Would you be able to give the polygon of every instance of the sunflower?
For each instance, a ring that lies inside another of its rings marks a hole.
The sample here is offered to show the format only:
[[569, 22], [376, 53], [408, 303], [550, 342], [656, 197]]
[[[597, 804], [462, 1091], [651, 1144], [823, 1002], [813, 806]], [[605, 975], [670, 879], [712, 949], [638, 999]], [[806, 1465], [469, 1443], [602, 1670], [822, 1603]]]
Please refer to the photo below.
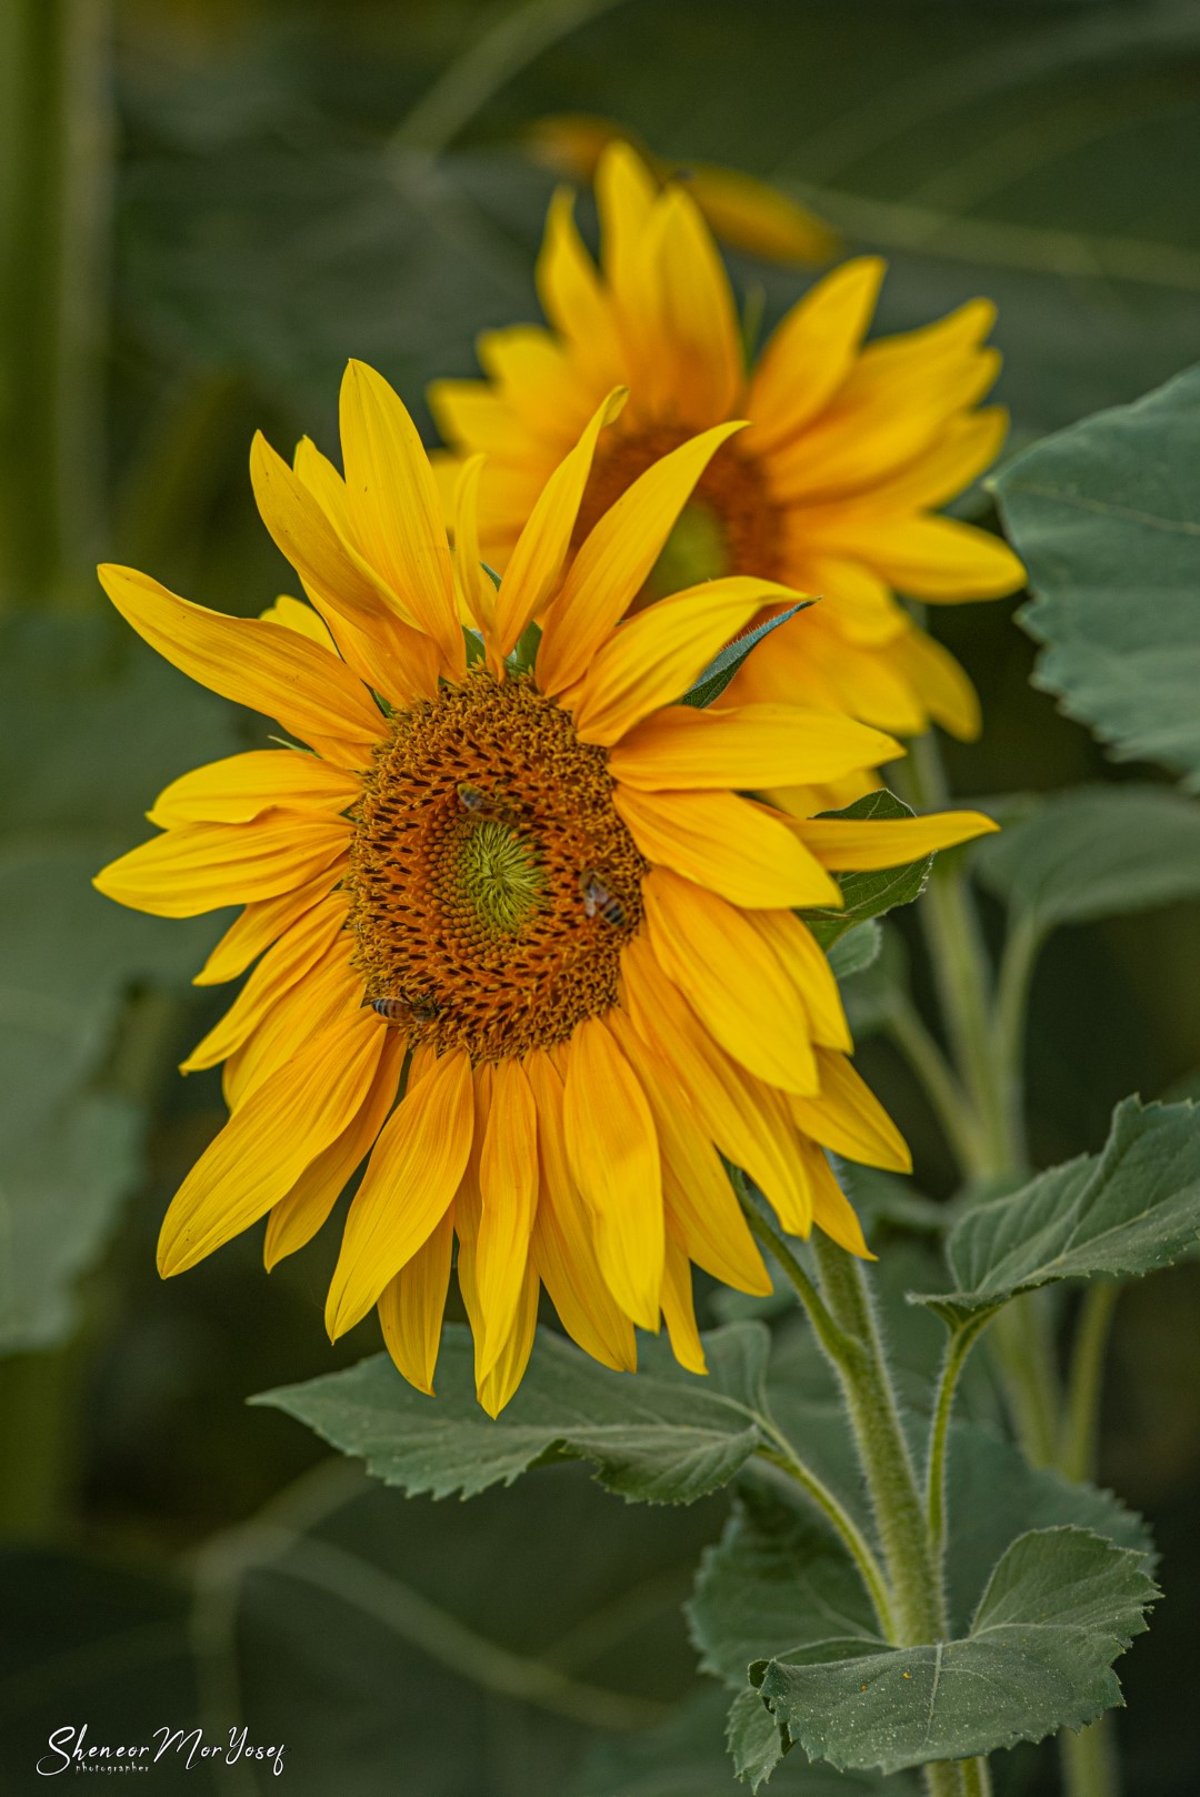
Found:
[[484, 333], [477, 346], [487, 381], [438, 381], [429, 403], [450, 452], [439, 467], [448, 485], [464, 456], [485, 450], [490, 458], [481, 491], [480, 530], [484, 556], [502, 569], [540, 486], [608, 388], [620, 380], [632, 389], [628, 408], [597, 455], [577, 520], [577, 540], [645, 468], [694, 433], [739, 416], [751, 426], [715, 454], [656, 567], [633, 600], [634, 607], [703, 577], [753, 576], [822, 596], [822, 602], [783, 626], [769, 656], [751, 658], [738, 680], [739, 699], [830, 708], [900, 735], [919, 734], [933, 720], [964, 739], [979, 731], [978, 705], [971, 683], [949, 652], [919, 628], [895, 595], [936, 603], [1000, 596], [1022, 585], [1022, 565], [998, 537], [960, 521], [932, 515], [995, 460], [1007, 427], [1003, 408], [975, 408], [997, 377], [999, 354], [983, 344], [995, 314], [990, 302], [975, 299], [935, 325], [863, 345], [886, 266], [877, 256], [850, 260], [816, 284], [779, 324], [754, 369], [747, 374], [733, 293], [709, 229], [689, 192], [677, 182], [662, 188], [628, 145], [616, 142], [603, 150], [595, 177], [603, 246], [596, 268], [575, 229], [569, 190], [554, 196], [536, 274], [550, 330], [526, 325]]
[[535, 502], [497, 590], [480, 563], [474, 506], [480, 463], [465, 468], [451, 553], [432, 470], [405, 407], [377, 373], [352, 362], [340, 396], [344, 477], [306, 440], [291, 466], [256, 438], [251, 480], [266, 527], [294, 566], [309, 602], [285, 597], [256, 620], [208, 612], [128, 568], [103, 567], [102, 585], [123, 616], [162, 656], [218, 693], [275, 719], [295, 745], [250, 751], [185, 774], [162, 792], [149, 816], [161, 833], [106, 868], [95, 883], [117, 902], [170, 917], [243, 906], [197, 979], [215, 985], [252, 970], [227, 1013], [187, 1059], [185, 1070], [221, 1064], [230, 1118], [184, 1180], [163, 1221], [158, 1260], [163, 1276], [180, 1273], [265, 1216], [268, 1268], [313, 1237], [364, 1160], [328, 1295], [327, 1328], [336, 1338], [377, 1307], [390, 1355], [414, 1386], [431, 1392], [452, 1259], [475, 1340], [478, 1397], [492, 1415], [512, 1396], [529, 1356], [542, 1285], [575, 1342], [612, 1368], [635, 1367], [634, 1325], [666, 1328], [683, 1366], [704, 1370], [691, 1299], [690, 1262], [743, 1291], [770, 1287], [721, 1159], [745, 1169], [791, 1232], [820, 1227], [857, 1255], [867, 1249], [823, 1150], [890, 1167], [908, 1166], [903, 1140], [845, 1058], [850, 1045], [831, 969], [794, 908], [840, 902], [830, 869], [886, 866], [991, 827], [970, 812], [881, 824], [786, 819], [744, 792], [774, 783], [832, 778], [894, 756], [897, 744], [864, 724], [772, 703], [697, 710], [677, 702], [718, 651], [783, 590], [739, 575], [678, 593], [627, 622], [620, 621], [730, 425], [699, 434], [644, 471], [572, 554], [572, 538], [603, 428], [623, 396], [606, 396]]

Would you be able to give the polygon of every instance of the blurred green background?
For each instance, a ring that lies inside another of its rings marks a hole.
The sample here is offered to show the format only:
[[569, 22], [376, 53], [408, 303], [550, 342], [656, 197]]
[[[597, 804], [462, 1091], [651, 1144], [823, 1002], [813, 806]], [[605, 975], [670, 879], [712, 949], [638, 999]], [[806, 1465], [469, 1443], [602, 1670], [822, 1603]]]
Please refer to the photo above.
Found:
[[[90, 873], [146, 831], [141, 816], [166, 780], [203, 760], [266, 740], [267, 726], [190, 687], [110, 618], [91, 569], [98, 558], [130, 562], [213, 607], [256, 613], [292, 580], [255, 516], [245, 465], [254, 427], [285, 449], [305, 430], [333, 449], [338, 378], [350, 354], [380, 367], [420, 417], [428, 378], [471, 371], [477, 330], [536, 316], [531, 270], [552, 180], [522, 149], [523, 128], [549, 112], [613, 117], [664, 156], [732, 164], [773, 180], [813, 206], [857, 249], [890, 257], [879, 328], [915, 326], [980, 292], [996, 298], [1014, 445], [1141, 393], [1200, 357], [1200, 6], [1039, 0], [553, 0], [525, 6], [360, 0], [7, 0], [0, 7], [0, 588], [3, 595], [0, 899], [6, 949], [0, 985], [0, 1478], [0, 1790], [41, 1789], [32, 1767], [50, 1728], [89, 1720], [95, 1740], [230, 1714], [257, 1740], [287, 1740], [290, 1791], [484, 1796], [697, 1797], [736, 1789], [720, 1758], [720, 1702], [703, 1707], [704, 1754], [671, 1784], [656, 1746], [613, 1747], [692, 1689], [694, 1660], [677, 1613], [699, 1546], [720, 1529], [721, 1500], [685, 1513], [633, 1512], [564, 1469], [468, 1507], [405, 1502], [334, 1465], [296, 1425], [243, 1399], [375, 1350], [371, 1323], [331, 1350], [320, 1323], [330, 1236], [265, 1278], [254, 1231], [168, 1287], [154, 1275], [153, 1243], [166, 1199], [222, 1118], [216, 1074], [179, 1079], [174, 1067], [223, 1006], [187, 984], [221, 920], [173, 924], [120, 912], [90, 891]], [[1168, 1597], [1122, 1671], [1130, 1707], [1118, 1728], [1132, 1797], [1192, 1797], [1200, 1781], [1189, 1695], [1200, 1673], [1193, 1617], [1200, 1576], [1200, 1293], [1191, 1265], [1122, 1297], [1109, 1384], [1103, 1478], [1154, 1521]], [[1200, 931], [1194, 906], [1060, 935], [1038, 974], [1030, 1035], [1033, 1147], [1046, 1163], [1100, 1144], [1117, 1098], [1200, 1088]], [[950, 752], [957, 791], [978, 796], [1126, 776], [1028, 685], [1034, 652], [1005, 602], [940, 613], [935, 625], [979, 683], [988, 725], [981, 743]], [[915, 1142], [920, 1189], [945, 1196], [949, 1174], [930, 1120], [898, 1064], [869, 1043], [862, 1062]], [[546, 1663], [615, 1694], [611, 1714], [565, 1714], [511, 1681]], [[770, 323], [813, 275], [731, 256], [740, 287], [761, 289]], [[155, 1773], [163, 1789], [258, 1791], [270, 1771], [240, 1767]], [[998, 1755], [1005, 1791], [1053, 1790], [1050, 1759]]]

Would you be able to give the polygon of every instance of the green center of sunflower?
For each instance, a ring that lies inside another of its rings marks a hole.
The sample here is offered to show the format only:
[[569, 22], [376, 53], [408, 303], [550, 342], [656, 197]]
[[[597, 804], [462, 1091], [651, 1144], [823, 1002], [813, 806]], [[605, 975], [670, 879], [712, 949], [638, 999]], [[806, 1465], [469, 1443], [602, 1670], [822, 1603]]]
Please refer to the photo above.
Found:
[[641, 882], [647, 868], [613, 803], [614, 784], [603, 747], [579, 741], [570, 714], [539, 692], [530, 674], [500, 681], [478, 667], [462, 681], [397, 711], [364, 779], [346, 876], [354, 965], [363, 975], [366, 999], [414, 1045], [466, 1050], [475, 1064], [513, 1058], [567, 1039], [584, 1019], [602, 1014], [616, 1002], [622, 950], [642, 922]]
[[730, 571], [730, 553], [727, 535], [720, 517], [708, 505], [694, 501], [685, 507], [644, 584], [639, 600], [645, 604], [709, 580], [722, 577]]
[[459, 855], [459, 876], [463, 895], [487, 930], [509, 932], [519, 929], [539, 900], [541, 883], [532, 846], [505, 823], [491, 818], [476, 822], [463, 839]]

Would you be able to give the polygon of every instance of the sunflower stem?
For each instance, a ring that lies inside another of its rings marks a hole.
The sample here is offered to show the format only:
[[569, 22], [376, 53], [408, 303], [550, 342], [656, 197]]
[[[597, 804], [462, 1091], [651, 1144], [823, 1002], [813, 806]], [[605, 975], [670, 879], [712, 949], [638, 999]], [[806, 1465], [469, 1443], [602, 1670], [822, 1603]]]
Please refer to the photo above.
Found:
[[916, 1645], [945, 1639], [947, 1626], [942, 1580], [932, 1552], [922, 1499], [889, 1369], [881, 1324], [860, 1263], [819, 1232], [814, 1233], [813, 1250], [818, 1266], [823, 1296], [841, 1335], [854, 1343], [854, 1353], [829, 1354], [841, 1385], [874, 1514], [890, 1582], [900, 1643]]
[[107, 71], [108, 9], [106, 0], [7, 0], [0, 13], [0, 321], [8, 353], [0, 393], [0, 496], [5, 585], [15, 602], [73, 608], [92, 602], [90, 568], [102, 514], [101, 367], [104, 333], [111, 161]]
[[965, 1170], [977, 1162], [980, 1153], [978, 1124], [963, 1089], [940, 1047], [906, 993], [897, 993], [892, 998], [886, 1020], [885, 1031], [917, 1077], [941, 1126], [960, 1169]]
[[1120, 1289], [1118, 1282], [1107, 1280], [1091, 1284], [1083, 1297], [1070, 1364], [1065, 1416], [1057, 1461], [1060, 1472], [1072, 1480], [1090, 1480], [1096, 1476], [1097, 1445], [1104, 1364], [1113, 1316]]
[[758, 1449], [759, 1457], [783, 1473], [806, 1494], [831, 1524], [858, 1567], [885, 1639], [894, 1643], [897, 1638], [893, 1607], [885, 1578], [874, 1553], [852, 1517], [825, 1483], [798, 1456], [787, 1439], [775, 1431], [778, 1447]]
[[959, 1379], [970, 1350], [994, 1313], [988, 1312], [955, 1330], [948, 1341], [938, 1384], [928, 1450], [925, 1502], [932, 1553], [940, 1566], [946, 1545], [946, 1491], [949, 1430]]

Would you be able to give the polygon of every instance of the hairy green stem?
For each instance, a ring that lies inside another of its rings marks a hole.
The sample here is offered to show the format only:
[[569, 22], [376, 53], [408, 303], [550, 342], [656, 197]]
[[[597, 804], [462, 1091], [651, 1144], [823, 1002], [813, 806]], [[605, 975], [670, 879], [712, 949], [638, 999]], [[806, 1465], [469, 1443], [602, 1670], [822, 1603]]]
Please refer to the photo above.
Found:
[[894, 1602], [898, 1633], [903, 1645], [943, 1640], [947, 1627], [942, 1586], [931, 1551], [922, 1501], [898, 1406], [876, 1310], [861, 1267], [851, 1256], [817, 1231], [812, 1242], [825, 1301], [842, 1335], [854, 1343], [854, 1353], [829, 1354], [843, 1391], [875, 1517]]
[[993, 1053], [1000, 1100], [1004, 1110], [1006, 1141], [1017, 1167], [1026, 1163], [1025, 1136], [1023, 1057], [1029, 989], [1036, 960], [1042, 944], [1042, 934], [1030, 917], [1015, 920], [1004, 947], [997, 978], [993, 1031]]
[[950, 1425], [959, 1378], [971, 1348], [991, 1319], [994, 1312], [987, 1312], [954, 1330], [947, 1345], [937, 1389], [929, 1443], [926, 1477], [926, 1509], [932, 1552], [940, 1566], [945, 1549], [947, 1456]]
[[1084, 1294], [1074, 1342], [1069, 1375], [1065, 1418], [1057, 1458], [1058, 1467], [1067, 1477], [1078, 1481], [1095, 1478], [1100, 1404], [1105, 1356], [1120, 1286], [1113, 1280], [1093, 1283]]
[[796, 1454], [790, 1443], [776, 1432], [777, 1448], [759, 1448], [759, 1457], [782, 1472], [806, 1494], [827, 1519], [856, 1563], [871, 1601], [884, 1638], [890, 1642], [897, 1641], [895, 1617], [886, 1581], [875, 1555], [858, 1526], [831, 1490]]
[[[988, 960], [969, 890], [954, 857], [943, 855], [935, 863], [920, 911], [939, 999], [957, 1065], [981, 1131], [970, 1171], [985, 1177], [1011, 1172], [1017, 1156], [995, 1067], [989, 1012], [993, 990]], [[931, 735], [913, 741], [908, 759], [897, 771], [898, 784], [906, 787], [915, 806], [924, 809], [943, 809], [950, 801], [937, 749]]]

